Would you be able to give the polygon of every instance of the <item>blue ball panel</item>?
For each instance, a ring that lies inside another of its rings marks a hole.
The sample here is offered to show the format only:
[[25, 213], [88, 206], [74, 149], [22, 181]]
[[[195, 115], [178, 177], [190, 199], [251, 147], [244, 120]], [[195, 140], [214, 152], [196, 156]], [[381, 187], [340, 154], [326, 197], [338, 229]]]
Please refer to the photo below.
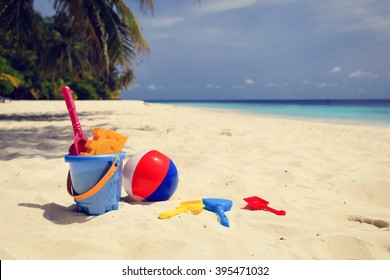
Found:
[[170, 165], [167, 173], [164, 179], [160, 185], [150, 196], [145, 199], [147, 201], [164, 201], [170, 198], [176, 190], [178, 185], [178, 173], [175, 164], [170, 159]]

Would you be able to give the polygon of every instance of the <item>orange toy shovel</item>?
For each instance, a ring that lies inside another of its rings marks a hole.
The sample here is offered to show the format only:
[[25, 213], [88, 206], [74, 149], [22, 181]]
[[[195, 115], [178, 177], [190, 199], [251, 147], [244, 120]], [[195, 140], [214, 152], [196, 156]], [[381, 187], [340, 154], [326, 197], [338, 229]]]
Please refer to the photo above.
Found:
[[88, 140], [88, 136], [84, 135], [76, 112], [76, 109], [71, 91], [71, 89], [67, 86], [63, 86], [62, 89], [63, 96], [67, 107], [72, 124], [74, 132], [74, 142], [69, 148], [69, 154], [72, 155], [78, 155], [82, 152], [86, 151], [85, 145]]
[[253, 210], [263, 210], [268, 211], [281, 216], [286, 215], [286, 212], [283, 210], [278, 210], [271, 208], [268, 206], [269, 202], [261, 198], [256, 196], [251, 196], [253, 197], [244, 198], [244, 199]]

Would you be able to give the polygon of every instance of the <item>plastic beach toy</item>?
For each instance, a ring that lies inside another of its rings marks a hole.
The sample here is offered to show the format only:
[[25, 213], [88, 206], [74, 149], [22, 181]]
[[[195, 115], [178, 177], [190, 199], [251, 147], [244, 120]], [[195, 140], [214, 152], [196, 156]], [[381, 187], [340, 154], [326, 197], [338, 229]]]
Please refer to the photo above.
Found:
[[253, 209], [254, 210], [263, 210], [268, 211], [281, 216], [286, 215], [286, 212], [283, 210], [277, 210], [272, 208], [268, 206], [269, 202], [257, 196], [251, 196], [253, 197], [248, 197], [243, 199], [248, 203], [249, 207]]
[[232, 202], [231, 200], [216, 198], [203, 198], [202, 200], [205, 209], [213, 212], [218, 216], [218, 220], [220, 224], [226, 227], [229, 227], [229, 221], [226, 215], [225, 216], [225, 211], [229, 211], [232, 207]]
[[122, 186], [122, 175], [123, 161], [126, 157], [126, 153], [122, 152], [117, 154], [89, 156], [71, 155], [65, 156], [65, 161], [70, 164], [70, 172], [68, 173], [67, 186], [68, 193], [73, 197], [76, 203], [78, 211], [83, 212], [89, 215], [100, 215], [112, 210], [118, 209]]
[[113, 154], [120, 153], [128, 138], [127, 136], [124, 136], [111, 130], [106, 130], [103, 128], [97, 127], [92, 131], [93, 139], [87, 141], [85, 145], [86, 151], [79, 154], [82, 155], [96, 155]]
[[84, 135], [77, 115], [76, 110], [76, 109], [72, 95], [71, 90], [68, 86], [63, 86], [62, 89], [63, 96], [67, 107], [72, 124], [74, 132], [74, 142], [69, 148], [69, 154], [72, 155], [78, 155], [82, 152], [86, 151], [85, 145], [88, 140], [88, 136]]
[[203, 209], [203, 205], [202, 200], [193, 200], [189, 201], [181, 202], [179, 206], [176, 207], [176, 209], [160, 213], [158, 217], [161, 219], [167, 219], [184, 212], [191, 212], [191, 213], [196, 215], [201, 213]]
[[170, 198], [176, 190], [178, 185], [178, 173], [175, 165], [171, 159], [165, 155], [155, 150], [151, 150], [149, 151], [139, 152], [133, 156], [127, 161], [123, 170], [123, 188], [129, 196], [131, 201], [164, 201]]

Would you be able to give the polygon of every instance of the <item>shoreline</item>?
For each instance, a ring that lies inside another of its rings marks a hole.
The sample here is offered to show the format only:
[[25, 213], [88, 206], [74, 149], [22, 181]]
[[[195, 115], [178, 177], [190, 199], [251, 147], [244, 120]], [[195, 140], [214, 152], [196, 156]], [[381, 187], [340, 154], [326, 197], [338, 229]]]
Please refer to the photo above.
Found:
[[[153, 104], [169, 105], [189, 107], [213, 111], [224, 111], [233, 113], [246, 114], [268, 118], [272, 118], [292, 120], [299, 120], [332, 123], [361, 124], [385, 126], [390, 125], [390, 120], [376, 120], [352, 118], [329, 117], [319, 116], [304, 116], [289, 114], [268, 113], [260, 112], [256, 112], [250, 109], [244, 110], [246, 109], [222, 107], [215, 106], [205, 107], [196, 105], [197, 103], [201, 104], [212, 103], [218, 103], [218, 101], [185, 101], [176, 103], [175, 101], [171, 102], [167, 101], [166, 102], [162, 101], [145, 101], [146, 103]], [[327, 104], [322, 102], [322, 100], [304, 100], [301, 102], [309, 102], [301, 104], [299, 100], [295, 100], [295, 104], [293, 101], [292, 105], [315, 106]], [[290, 103], [281, 101], [272, 101], [268, 102], [264, 101], [260, 101], [260, 104], [265, 105], [291, 105]], [[222, 104], [226, 103], [227, 104], [239, 103], [250, 104], [252, 101], [227, 101], [221, 100]], [[390, 104], [390, 100], [375, 100], [379, 102], [386, 102], [386, 104]], [[334, 102], [342, 102], [339, 104], [346, 104], [340, 100]], [[375, 101], [371, 99], [368, 104]], [[366, 100], [359, 100], [366, 103]], [[196, 103], [194, 105], [190, 103]]]
[[[210, 107], [199, 107], [195, 105], [190, 105], [170, 103], [170, 101], [162, 101], [160, 104], [159, 101], [131, 100], [75, 100], [77, 110], [77, 104], [89, 103], [90, 102], [98, 104], [104, 102], [114, 103], [129, 102], [141, 103], [145, 105], [157, 105], [190, 108], [198, 109], [216, 113], [221, 112], [242, 115], [246, 115], [268, 119], [279, 119], [289, 121], [299, 121], [320, 123], [324, 123], [344, 125], [370, 126], [375, 127], [382, 127], [386, 128], [390, 126], [390, 122], [386, 121], [354, 119], [331, 118], [321, 117], [299, 116], [265, 113], [245, 111], [237, 109]], [[12, 105], [12, 102], [21, 103], [27, 102], [38, 103], [36, 102], [51, 103], [63, 103], [63, 100], [14, 100], [1, 106]], [[60, 107], [52, 108], [44, 106], [46, 111], [51, 112], [56, 110]], [[65, 114], [67, 112], [65, 106]], [[209, 101], [203, 101], [207, 103]], [[4, 115], [1, 112], [0, 115]]]
[[[1, 204], [0, 259], [169, 259], [221, 259], [327, 260], [354, 259], [390, 260], [390, 210], [387, 199], [390, 194], [390, 132], [387, 127], [364, 125], [339, 124], [272, 118], [169, 105], [149, 104], [142, 101], [75, 101], [83, 131], [90, 136], [93, 128], [99, 126], [130, 136], [123, 150], [128, 158], [141, 150], [155, 149], [170, 157], [179, 171], [179, 186], [172, 198], [166, 202], [146, 203], [129, 203], [123, 190], [118, 210], [92, 217], [75, 211], [75, 204], [66, 191], [66, 176], [69, 166], [63, 159], [73, 138], [73, 132], [64, 101], [17, 101], [0, 105], [2, 116], [10, 114], [22, 118], [18, 120], [0, 119], [0, 199]], [[198, 215], [184, 213], [166, 220], [158, 220], [158, 214], [176, 207], [181, 202], [206, 197], [216, 197], [233, 200], [233, 208], [226, 213], [230, 221], [230, 228], [221, 227], [213, 213], [204, 210]], [[258, 195], [270, 202], [269, 207], [286, 210], [286, 216], [278, 216], [265, 211], [251, 211], [245, 208], [246, 204], [243, 198]], [[30, 121], [25, 121], [24, 115], [32, 116]]]
[[263, 113], [247, 112], [237, 110], [220, 108], [213, 108], [199, 107], [187, 105], [173, 105], [176, 106], [190, 107], [198, 109], [213, 112], [222, 112], [229, 113], [233, 114], [246, 115], [268, 119], [274, 120], [277, 119], [289, 121], [296, 121], [309, 122], [329, 124], [342, 125], [349, 125], [377, 127], [381, 127], [386, 128], [390, 127], [390, 122], [384, 121], [373, 121], [367, 120], [347, 119], [333, 118], [313, 117], [295, 116], [287, 115], [267, 114]]

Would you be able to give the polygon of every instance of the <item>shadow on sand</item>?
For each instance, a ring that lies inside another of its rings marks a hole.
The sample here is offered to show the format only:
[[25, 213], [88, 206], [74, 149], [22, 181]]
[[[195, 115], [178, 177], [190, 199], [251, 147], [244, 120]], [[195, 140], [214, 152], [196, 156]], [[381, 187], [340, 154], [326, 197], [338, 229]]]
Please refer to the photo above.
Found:
[[43, 210], [43, 217], [48, 220], [55, 224], [64, 225], [68, 225], [76, 223], [84, 223], [90, 220], [95, 218], [97, 216], [89, 216], [76, 210], [76, 205], [72, 205], [67, 207], [54, 203], [50, 203], [42, 205], [34, 203], [19, 203], [18, 206], [32, 208], [39, 209]]
[[[67, 225], [79, 223], [84, 223], [89, 221], [99, 216], [88, 215], [82, 212], [78, 212], [75, 204], [68, 206], [63, 206], [56, 203], [49, 203], [42, 205], [35, 203], [19, 203], [18, 206], [32, 208], [37, 209], [41, 209], [43, 212], [43, 217], [49, 221], [55, 224], [62, 225]], [[124, 197], [121, 197], [119, 201], [134, 205], [138, 204], [139, 205], [149, 205], [155, 202], [129, 202], [129, 197], [128, 196]]]
[[[11, 115], [5, 114], [0, 114], [0, 160], [6, 161], [18, 158], [32, 158], [38, 156], [48, 159], [61, 158], [67, 153], [69, 147], [73, 141], [73, 131], [68, 114], [15, 114]], [[7, 123], [10, 121], [23, 122], [27, 121], [32, 122], [53, 122], [53, 125], [41, 126], [30, 125], [29, 127], [7, 128]], [[101, 115], [109, 112], [85, 112], [78, 115], [84, 116], [84, 119], [90, 119], [95, 120], [101, 118]], [[110, 129], [118, 129], [114, 126], [106, 123], [95, 124], [95, 127], [110, 127]], [[83, 126], [84, 133], [88, 134], [88, 131], [92, 131], [93, 127], [87, 126]]]

